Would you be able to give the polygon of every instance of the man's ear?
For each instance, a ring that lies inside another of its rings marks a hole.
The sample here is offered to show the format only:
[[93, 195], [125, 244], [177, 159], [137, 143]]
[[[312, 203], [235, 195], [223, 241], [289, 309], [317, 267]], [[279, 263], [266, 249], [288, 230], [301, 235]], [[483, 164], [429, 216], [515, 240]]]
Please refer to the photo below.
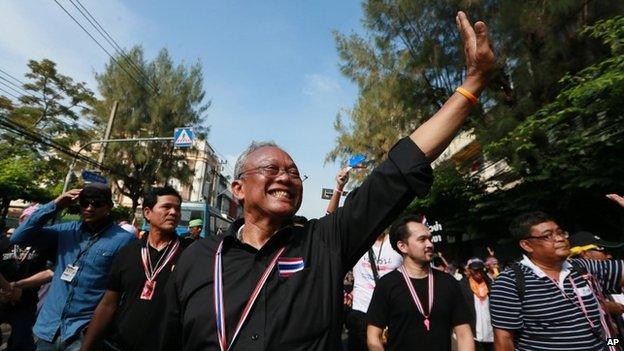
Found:
[[400, 240], [398, 241], [397, 242], [397, 247], [403, 254], [407, 254], [408, 250], [407, 244], [404, 242]]
[[150, 208], [148, 207], [144, 207], [143, 210], [143, 215], [145, 219], [146, 219], [148, 223], [150, 223], [150, 219], [152, 212]]
[[243, 200], [244, 200], [244, 198], [243, 183], [241, 179], [237, 179], [232, 181], [231, 186], [231, 191], [234, 196], [239, 202]]
[[528, 240], [520, 240], [519, 242], [519, 246], [526, 252], [531, 253], [534, 251], [531, 245]]

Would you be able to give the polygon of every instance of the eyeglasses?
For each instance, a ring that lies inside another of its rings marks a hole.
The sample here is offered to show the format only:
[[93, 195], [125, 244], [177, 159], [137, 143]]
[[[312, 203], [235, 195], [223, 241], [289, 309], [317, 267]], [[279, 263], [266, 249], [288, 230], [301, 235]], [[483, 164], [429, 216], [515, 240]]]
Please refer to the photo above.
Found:
[[99, 208], [104, 206], [107, 204], [106, 201], [99, 199], [80, 199], [79, 202], [80, 207], [85, 208], [86, 208], [90, 205], [94, 207], [95, 208]]
[[258, 172], [266, 177], [270, 178], [274, 178], [278, 176], [282, 173], [286, 173], [291, 179], [297, 180], [301, 180], [300, 174], [297, 168], [293, 167], [286, 169], [281, 168], [275, 165], [268, 165], [264, 166], [261, 166], [246, 170], [238, 174], [237, 179], [239, 179], [245, 174], [251, 172]]
[[559, 229], [555, 231], [548, 230], [542, 233], [544, 235], [538, 236], [529, 236], [524, 238], [527, 239], [538, 239], [547, 241], [552, 242], [556, 241], [556, 236], [559, 236], [565, 239], [569, 239], [569, 233], [566, 231]]

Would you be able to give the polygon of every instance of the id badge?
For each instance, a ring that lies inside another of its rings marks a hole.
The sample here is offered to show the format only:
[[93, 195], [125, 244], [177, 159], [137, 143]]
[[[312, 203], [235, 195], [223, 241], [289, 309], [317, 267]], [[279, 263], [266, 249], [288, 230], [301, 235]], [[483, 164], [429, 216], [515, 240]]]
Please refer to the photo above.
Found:
[[577, 288], [577, 294], [582, 297], [584, 297], [592, 294], [592, 291], [590, 287], [589, 286], [585, 286], [583, 287]]
[[79, 268], [78, 266], [72, 265], [67, 265], [66, 269], [62, 272], [61, 280], [68, 282], [72, 282]]
[[140, 296], [140, 299], [145, 300], [151, 300], [153, 296], [155, 285], [156, 285], [156, 281], [148, 280], [146, 280]]

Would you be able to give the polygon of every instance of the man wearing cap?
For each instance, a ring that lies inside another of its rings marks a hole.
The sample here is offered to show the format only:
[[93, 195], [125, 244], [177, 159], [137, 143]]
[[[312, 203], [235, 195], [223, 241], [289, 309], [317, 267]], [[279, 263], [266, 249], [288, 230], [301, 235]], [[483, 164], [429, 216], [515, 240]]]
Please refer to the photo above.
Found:
[[466, 270], [466, 276], [459, 282], [464, 296], [468, 304], [471, 315], [471, 321], [470, 325], [474, 336], [476, 351], [488, 351], [493, 350], [493, 331], [489, 308], [489, 294], [491, 287], [491, 281], [487, 273], [487, 269], [483, 261], [478, 258], [472, 258], [467, 261]]
[[[17, 228], [11, 239], [11, 243], [52, 249], [57, 252], [56, 259], [57, 263], [51, 286], [32, 332], [38, 337], [37, 350], [44, 351], [52, 350], [71, 351], [79, 350], [83, 330], [91, 318], [95, 308], [105, 292], [107, 275], [114, 257], [121, 248], [134, 240], [134, 236], [114, 223], [110, 215], [112, 207], [111, 192], [106, 185], [94, 183], [86, 185], [83, 189], [73, 189], [61, 195], [54, 200], [42, 206]], [[62, 210], [77, 200], [79, 202], [82, 220], [44, 226]]]
[[601, 237], [590, 232], [585, 231], [581, 231], [576, 233], [569, 238], [571, 255], [587, 259], [600, 260], [608, 260], [613, 258], [609, 250], [620, 249], [624, 247], [624, 243], [617, 243], [603, 240]]
[[143, 201], [143, 214], [150, 227], [148, 234], [123, 248], [114, 260], [109, 276], [107, 291], [95, 311], [94, 316], [88, 328], [80, 351], [99, 350], [99, 342], [104, 339], [104, 350], [144, 351], [153, 351], [159, 338], [153, 337], [164, 312], [162, 306], [165, 300], [165, 288], [171, 272], [180, 254], [185, 247], [184, 241], [179, 239], [176, 230], [180, 217], [181, 195], [170, 186], [152, 188]]
[[200, 239], [200, 235], [202, 231], [203, 222], [202, 219], [192, 219], [189, 223], [189, 231], [187, 235], [187, 237], [194, 239], [192, 240], [196, 240]]
[[[576, 233], [569, 238], [571, 257], [602, 261], [607, 260], [611, 260], [613, 257], [610, 251], [623, 248], [624, 243], [619, 243], [606, 241], [597, 235], [586, 231], [581, 231]], [[624, 311], [624, 294], [604, 294], [606, 298], [602, 302], [604, 308], [609, 314], [610, 318], [609, 322], [611, 322], [614, 330], [617, 330], [620, 336], [624, 335], [624, 321], [622, 318]]]

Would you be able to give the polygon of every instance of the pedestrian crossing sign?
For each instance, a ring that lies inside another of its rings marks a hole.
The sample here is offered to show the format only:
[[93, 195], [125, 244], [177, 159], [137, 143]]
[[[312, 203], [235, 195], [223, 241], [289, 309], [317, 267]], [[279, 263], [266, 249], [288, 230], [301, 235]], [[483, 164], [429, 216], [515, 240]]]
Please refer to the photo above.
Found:
[[180, 147], [182, 148], [191, 147], [194, 136], [193, 132], [193, 128], [189, 127], [184, 127], [182, 128], [175, 128], [174, 135], [174, 147]]

